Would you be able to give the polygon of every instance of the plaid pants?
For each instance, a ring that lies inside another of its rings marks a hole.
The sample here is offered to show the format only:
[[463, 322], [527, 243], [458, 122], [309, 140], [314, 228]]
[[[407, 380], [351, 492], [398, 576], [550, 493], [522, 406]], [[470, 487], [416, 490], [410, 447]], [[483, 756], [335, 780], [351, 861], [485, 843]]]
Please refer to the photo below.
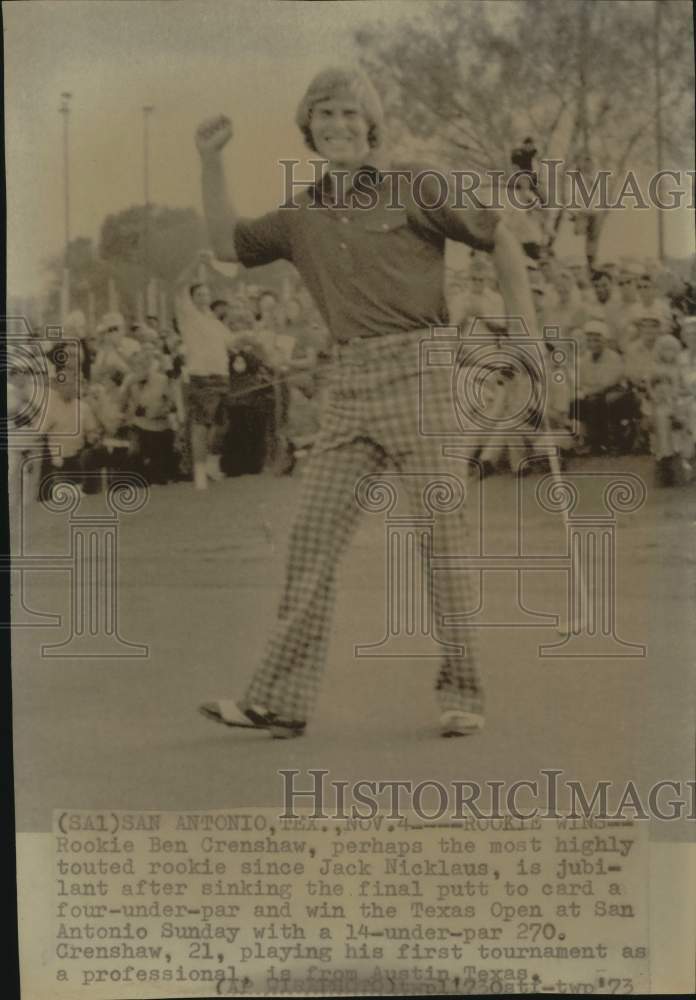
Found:
[[[443, 439], [419, 434], [419, 342], [428, 335], [426, 330], [358, 340], [337, 347], [327, 398], [321, 417], [321, 431], [305, 468], [299, 510], [291, 534], [285, 584], [276, 625], [268, 641], [265, 655], [240, 704], [262, 706], [288, 721], [307, 722], [316, 698], [326, 657], [334, 599], [337, 564], [352, 536], [362, 509], [356, 497], [356, 485], [366, 475], [391, 468], [405, 474], [397, 487], [407, 493], [413, 515], [423, 515], [423, 476], [445, 472], [461, 480], [467, 464], [442, 456]], [[435, 687], [440, 708], [482, 712], [484, 706], [473, 629], [457, 624], [438, 636], [442, 642], [461, 647], [461, 653], [444, 648]], [[431, 589], [435, 635], [443, 615], [459, 613], [470, 607], [468, 575], [461, 572], [433, 572]], [[428, 407], [428, 425], [450, 430], [453, 421], [451, 369], [438, 369], [423, 375], [422, 405]], [[434, 554], [460, 554], [465, 551], [466, 523], [462, 505], [455, 512], [435, 515]]]

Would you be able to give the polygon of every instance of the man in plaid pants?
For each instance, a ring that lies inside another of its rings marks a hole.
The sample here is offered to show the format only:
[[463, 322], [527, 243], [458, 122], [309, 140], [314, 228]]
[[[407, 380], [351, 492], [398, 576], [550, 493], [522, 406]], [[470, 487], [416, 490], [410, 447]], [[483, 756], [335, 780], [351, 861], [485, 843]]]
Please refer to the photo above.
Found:
[[[228, 200], [221, 153], [233, 133], [229, 119], [221, 115], [202, 124], [195, 135], [202, 163], [203, 201], [211, 239], [217, 258], [251, 267], [283, 258], [295, 264], [331, 331], [334, 344], [334, 368], [320, 435], [306, 466], [300, 507], [291, 536], [285, 585], [278, 616], [263, 659], [243, 697], [202, 704], [200, 712], [225, 725], [267, 729], [276, 739], [302, 735], [315, 701], [327, 653], [337, 565], [353, 533], [361, 507], [355, 489], [366, 474], [392, 468], [399, 472], [415, 513], [422, 513], [423, 479], [450, 485], [458, 469], [443, 455], [442, 442], [419, 433], [419, 399], [428, 407], [429, 426], [449, 430], [454, 418], [450, 369], [419, 370], [419, 345], [431, 327], [448, 323], [443, 289], [445, 240], [452, 239], [492, 254], [508, 314], [534, 317], [522, 249], [491, 209], [454, 206], [451, 192], [444, 197], [433, 171], [388, 168], [383, 147], [383, 118], [380, 100], [370, 81], [357, 70], [333, 67], [315, 76], [299, 105], [296, 120], [310, 149], [326, 163], [322, 178], [282, 208], [252, 220], [239, 218]], [[443, 656], [436, 682], [442, 735], [466, 735], [483, 726], [483, 696], [473, 631], [460, 624], [441, 634]], [[435, 624], [469, 607], [465, 573], [433, 573], [431, 596]], [[436, 519], [434, 546], [437, 553], [462, 554], [465, 522], [461, 501]]]

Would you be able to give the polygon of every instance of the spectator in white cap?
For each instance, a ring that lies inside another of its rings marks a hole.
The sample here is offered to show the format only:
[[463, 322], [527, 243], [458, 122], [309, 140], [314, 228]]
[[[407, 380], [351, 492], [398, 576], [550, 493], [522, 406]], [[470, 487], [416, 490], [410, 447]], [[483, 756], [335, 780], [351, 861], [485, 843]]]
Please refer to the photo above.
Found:
[[505, 308], [503, 300], [499, 293], [491, 286], [494, 281], [493, 271], [481, 258], [473, 257], [471, 263], [467, 281], [464, 287], [450, 296], [448, 300], [448, 305], [450, 322], [466, 327], [477, 318], [483, 322], [477, 325], [477, 333], [482, 325], [481, 332], [504, 333], [506, 325], [504, 320]]
[[104, 315], [99, 325], [98, 332], [101, 336], [101, 345], [96, 355], [92, 369], [91, 378], [101, 379], [105, 376], [109, 377], [117, 384], [121, 384], [125, 376], [130, 370], [129, 359], [141, 349], [137, 340], [127, 335], [124, 317], [118, 312], [109, 312]]
[[654, 365], [654, 347], [661, 330], [661, 318], [659, 309], [643, 307], [635, 309], [633, 324], [635, 335], [625, 343], [625, 349], [624, 354], [627, 377], [636, 389], [645, 388], [645, 380], [651, 375]]
[[679, 339], [671, 334], [667, 333], [659, 336], [656, 341], [654, 347], [654, 354], [656, 366], [665, 366], [670, 369], [674, 370], [675, 376], [680, 367], [683, 347]]
[[621, 356], [608, 345], [609, 331], [606, 323], [599, 319], [589, 319], [584, 326], [586, 349], [580, 360], [578, 385], [576, 392], [580, 419], [584, 426], [586, 444], [592, 454], [605, 454], [615, 442], [618, 425], [623, 416], [625, 391], [624, 386], [624, 368]]
[[66, 335], [82, 340], [86, 336], [87, 330], [87, 324], [85, 316], [82, 310], [77, 309], [70, 312], [63, 321], [63, 328]]
[[545, 326], [558, 326], [562, 336], [570, 336], [572, 330], [584, 326], [587, 316], [587, 310], [577, 287], [572, 270], [567, 266], [558, 265], [552, 272], [552, 277], [555, 294], [553, 302], [544, 301], [543, 321]]
[[665, 297], [659, 294], [653, 277], [649, 272], [645, 271], [638, 276], [636, 284], [638, 299], [637, 303], [631, 308], [630, 318], [634, 321], [647, 310], [658, 316], [660, 328], [658, 332], [669, 332], [671, 325], [671, 309]]

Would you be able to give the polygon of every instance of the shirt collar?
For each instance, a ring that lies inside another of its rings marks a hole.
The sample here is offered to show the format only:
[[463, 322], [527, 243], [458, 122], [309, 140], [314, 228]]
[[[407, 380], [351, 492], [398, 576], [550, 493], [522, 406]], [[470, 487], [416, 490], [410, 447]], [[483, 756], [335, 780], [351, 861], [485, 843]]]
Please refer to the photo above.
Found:
[[[382, 153], [373, 152], [370, 160], [362, 164], [356, 173], [365, 176], [374, 184], [380, 184], [384, 177], [384, 172], [387, 168], [387, 161]], [[310, 186], [310, 192], [320, 194], [332, 194], [332, 185], [331, 176], [326, 163], [324, 169], [321, 179]]]

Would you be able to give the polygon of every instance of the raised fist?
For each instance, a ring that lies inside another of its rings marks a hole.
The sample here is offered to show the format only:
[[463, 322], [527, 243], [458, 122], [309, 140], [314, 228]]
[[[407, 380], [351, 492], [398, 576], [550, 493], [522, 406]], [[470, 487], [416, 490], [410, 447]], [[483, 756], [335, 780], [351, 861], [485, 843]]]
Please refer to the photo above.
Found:
[[219, 153], [229, 141], [232, 136], [232, 124], [229, 118], [222, 114], [201, 123], [195, 134], [196, 145], [201, 156]]

